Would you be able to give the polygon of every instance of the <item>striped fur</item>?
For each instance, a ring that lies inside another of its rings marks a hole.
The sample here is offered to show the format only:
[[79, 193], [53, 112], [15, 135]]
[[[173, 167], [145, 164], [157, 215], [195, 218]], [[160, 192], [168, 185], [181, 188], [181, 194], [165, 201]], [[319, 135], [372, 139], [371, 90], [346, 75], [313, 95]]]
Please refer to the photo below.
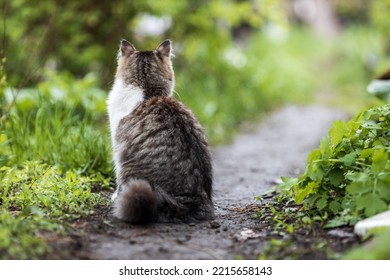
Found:
[[[113, 146], [113, 156], [116, 168], [117, 184], [117, 189], [114, 195], [114, 216], [122, 220], [133, 223], [166, 222], [191, 222], [209, 219], [213, 216], [212, 191], [212, 166], [207, 142], [201, 126], [192, 112], [184, 105], [172, 96], [174, 84], [174, 75], [171, 63], [171, 49], [169, 40], [165, 41], [154, 51], [138, 52], [129, 42], [122, 40], [115, 83], [108, 99], [108, 107]], [[120, 109], [116, 110], [116, 106], [128, 109], [128, 113], [122, 117], [124, 110]], [[119, 104], [114, 100], [119, 100], [124, 103]]]

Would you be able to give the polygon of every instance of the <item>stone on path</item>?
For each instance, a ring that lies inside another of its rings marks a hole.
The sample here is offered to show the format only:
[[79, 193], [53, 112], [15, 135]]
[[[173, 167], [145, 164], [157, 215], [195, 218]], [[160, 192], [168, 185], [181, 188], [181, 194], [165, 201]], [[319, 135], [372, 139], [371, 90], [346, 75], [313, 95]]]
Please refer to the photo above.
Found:
[[390, 210], [389, 210], [376, 215], [358, 222], [355, 226], [354, 228], [354, 232], [358, 235], [363, 236], [370, 230], [374, 228], [384, 227], [388, 228], [389, 231], [390, 229]]

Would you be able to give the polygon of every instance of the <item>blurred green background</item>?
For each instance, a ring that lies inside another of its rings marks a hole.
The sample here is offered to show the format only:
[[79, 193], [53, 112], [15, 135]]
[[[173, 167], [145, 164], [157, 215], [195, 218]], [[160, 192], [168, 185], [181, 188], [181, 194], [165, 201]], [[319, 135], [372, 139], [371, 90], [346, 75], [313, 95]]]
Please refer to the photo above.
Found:
[[27, 258], [38, 257], [49, 250], [44, 241], [42, 231], [65, 232], [67, 221], [92, 213], [95, 206], [109, 204], [99, 193], [105, 190], [112, 190], [113, 177], [105, 101], [113, 81], [119, 40], [124, 38], [130, 41], [140, 50], [155, 48], [163, 39], [171, 38], [175, 55], [173, 62], [176, 78], [175, 96], [189, 106], [199, 118], [212, 144], [225, 143], [229, 141], [244, 121], [257, 119], [269, 111], [288, 103], [318, 103], [337, 106], [352, 114], [362, 109], [380, 104], [380, 101], [365, 92], [368, 82], [390, 67], [390, 0], [212, 0], [176, 1], [131, 0], [91, 1], [60, 0], [54, 1], [2, 0], [0, 6], [0, 177], [0, 253], [6, 258]]
[[[152, 49], [165, 38], [173, 39], [175, 53], [174, 66], [177, 78], [176, 95], [192, 108], [204, 124], [209, 137], [216, 143], [224, 141], [242, 120], [256, 116], [269, 109], [289, 101], [307, 101], [315, 97], [323, 102], [340, 103], [343, 98], [347, 99], [364, 94], [366, 83], [389, 65], [389, 58], [385, 56], [389, 51], [389, 1], [337, 0], [286, 0], [166, 1], [137, 0], [125, 1], [50, 1], [4, 0], [2, 6], [2, 49], [1, 56], [6, 58], [4, 65], [8, 86], [18, 90], [34, 87], [45, 81], [54, 86], [65, 81], [69, 88], [74, 79], [95, 79], [94, 86], [108, 91], [111, 86], [115, 69], [115, 60], [119, 39], [126, 38], [139, 49]], [[357, 101], [350, 110], [363, 107], [368, 101], [364, 99]], [[76, 95], [71, 88], [64, 90], [70, 98], [83, 95], [81, 90]], [[40, 91], [34, 95], [44, 95]]]

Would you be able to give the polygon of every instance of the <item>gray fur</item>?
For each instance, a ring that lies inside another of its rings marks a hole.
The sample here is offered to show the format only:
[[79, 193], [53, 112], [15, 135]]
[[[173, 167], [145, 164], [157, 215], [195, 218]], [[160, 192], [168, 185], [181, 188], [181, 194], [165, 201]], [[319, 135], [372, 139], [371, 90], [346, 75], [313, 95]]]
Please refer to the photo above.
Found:
[[171, 55], [171, 45], [169, 40], [165, 41], [154, 51], [139, 52], [127, 41], [123, 39], [116, 78], [123, 80], [125, 84], [141, 89], [143, 94], [143, 100], [127, 115], [120, 120], [113, 138], [113, 149], [118, 161], [117, 174], [118, 196], [114, 202], [114, 216], [122, 220], [134, 223], [146, 223], [156, 221], [193, 222], [212, 218], [213, 214], [212, 191], [212, 171], [211, 160], [207, 141], [202, 128], [191, 110], [172, 96], [174, 77], [170, 59]]

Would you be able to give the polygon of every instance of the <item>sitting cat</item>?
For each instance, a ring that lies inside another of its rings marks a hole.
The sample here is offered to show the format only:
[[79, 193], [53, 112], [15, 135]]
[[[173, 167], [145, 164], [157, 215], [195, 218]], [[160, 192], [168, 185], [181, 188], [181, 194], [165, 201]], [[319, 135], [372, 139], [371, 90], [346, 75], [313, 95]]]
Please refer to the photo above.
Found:
[[212, 218], [213, 214], [212, 191], [212, 165], [207, 141], [201, 126], [194, 115], [187, 107], [172, 96], [174, 85], [174, 74], [171, 61], [171, 40], [166, 40], [153, 51], [137, 51], [134, 46], [122, 39], [118, 56], [118, 63], [114, 84], [107, 101], [113, 151], [113, 156], [116, 172], [117, 189], [113, 196], [113, 213], [115, 217], [121, 220], [132, 223], [167, 222], [194, 222]]

